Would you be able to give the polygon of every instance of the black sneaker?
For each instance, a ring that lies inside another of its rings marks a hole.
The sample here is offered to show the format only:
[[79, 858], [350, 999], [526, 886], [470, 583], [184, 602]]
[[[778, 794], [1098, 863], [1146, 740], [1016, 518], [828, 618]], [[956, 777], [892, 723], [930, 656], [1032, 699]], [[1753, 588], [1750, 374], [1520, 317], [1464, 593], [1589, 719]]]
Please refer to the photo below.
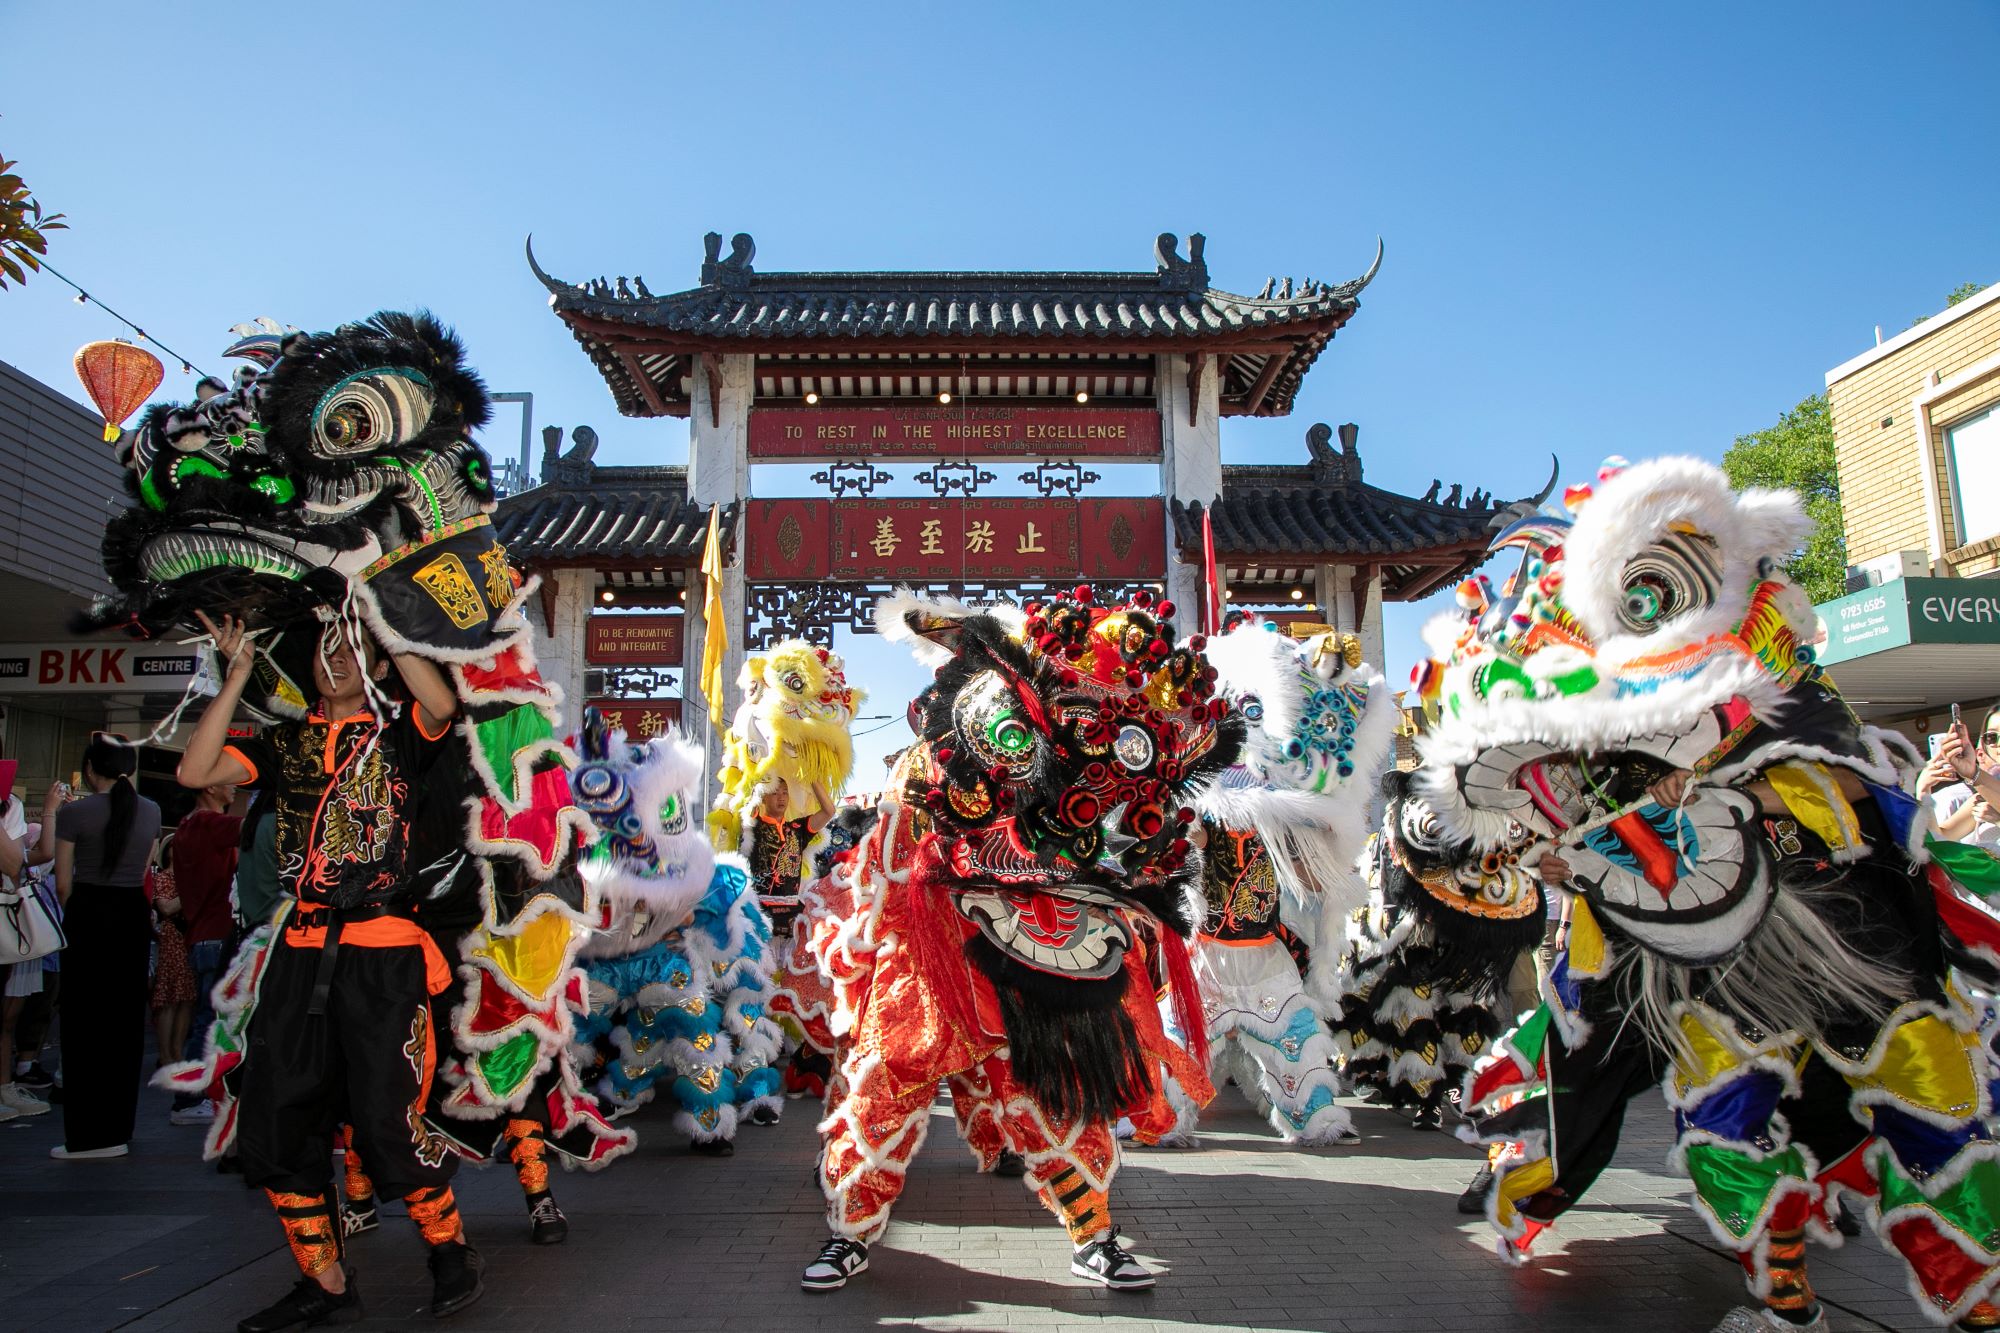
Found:
[[343, 1197], [340, 1206], [340, 1220], [343, 1236], [349, 1238], [377, 1229], [379, 1225], [379, 1215], [376, 1199], [370, 1194], [359, 1199], [350, 1199]]
[[568, 1227], [566, 1217], [554, 1199], [552, 1193], [544, 1192], [529, 1196], [532, 1243], [538, 1245], [553, 1245], [562, 1243], [568, 1237]]
[[1490, 1166], [1482, 1166], [1458, 1200], [1457, 1211], [1461, 1214], [1472, 1216], [1484, 1215], [1486, 1208], [1486, 1200], [1494, 1185], [1495, 1175]]
[[780, 1114], [776, 1108], [768, 1105], [759, 1105], [751, 1111], [750, 1122], [755, 1125], [762, 1126], [773, 1126], [780, 1123]]
[[1859, 1238], [1862, 1233], [1861, 1222], [1849, 1209], [1841, 1205], [1835, 1205], [1834, 1221], [1837, 1231], [1845, 1238]]
[[1442, 1129], [1443, 1122], [1442, 1109], [1435, 1106], [1418, 1108], [1411, 1123], [1411, 1129], [1422, 1131], [1434, 1131]]
[[483, 1294], [483, 1260], [476, 1250], [462, 1242], [446, 1242], [431, 1247], [428, 1264], [433, 1280], [433, 1295], [431, 1313], [434, 1318], [444, 1318], [472, 1304]]
[[13, 1081], [26, 1088], [36, 1091], [44, 1091], [54, 1086], [54, 1078], [37, 1062], [30, 1065], [28, 1071], [16, 1075]]
[[815, 1261], [807, 1266], [801, 1277], [801, 1288], [810, 1291], [826, 1291], [841, 1288], [852, 1277], [866, 1271], [868, 1267], [868, 1247], [865, 1243], [845, 1237], [836, 1236], [828, 1238]]
[[1138, 1290], [1152, 1287], [1156, 1280], [1153, 1273], [1121, 1247], [1115, 1233], [1110, 1237], [1082, 1246], [1075, 1251], [1071, 1267], [1073, 1274], [1089, 1279], [1113, 1290]]
[[708, 1140], [692, 1140], [690, 1147], [692, 1152], [699, 1155], [715, 1156], [719, 1157], [732, 1156], [734, 1152], [733, 1141], [719, 1138]]
[[1018, 1154], [1009, 1150], [1003, 1150], [1000, 1154], [993, 1171], [994, 1176], [1006, 1178], [1021, 1178], [1025, 1176], [1027, 1168], [1024, 1158]]
[[353, 1273], [348, 1270], [346, 1290], [337, 1294], [328, 1291], [311, 1277], [301, 1277], [290, 1292], [278, 1301], [239, 1322], [238, 1333], [283, 1333], [290, 1330], [356, 1322], [363, 1318], [364, 1311]]

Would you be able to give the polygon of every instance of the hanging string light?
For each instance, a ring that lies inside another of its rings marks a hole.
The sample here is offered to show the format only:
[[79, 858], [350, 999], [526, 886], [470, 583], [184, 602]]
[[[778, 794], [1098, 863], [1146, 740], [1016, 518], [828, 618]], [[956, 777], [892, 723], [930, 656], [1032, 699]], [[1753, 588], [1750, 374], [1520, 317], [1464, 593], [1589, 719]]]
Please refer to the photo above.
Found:
[[182, 374], [196, 373], [196, 368], [191, 361], [149, 334], [134, 322], [93, 296], [78, 284], [43, 260], [38, 260], [38, 267], [76, 291], [74, 299], [77, 304], [95, 305], [132, 331], [140, 341], [150, 343], [179, 363]]

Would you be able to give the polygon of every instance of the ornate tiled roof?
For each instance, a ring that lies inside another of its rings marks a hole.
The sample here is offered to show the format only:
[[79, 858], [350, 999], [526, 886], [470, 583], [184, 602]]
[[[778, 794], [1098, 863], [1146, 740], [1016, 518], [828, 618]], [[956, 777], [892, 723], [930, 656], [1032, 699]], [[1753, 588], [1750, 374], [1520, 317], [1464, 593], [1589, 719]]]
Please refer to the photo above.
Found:
[[[1364, 483], [1357, 446], [1358, 428], [1342, 425], [1336, 450], [1331, 427], [1318, 423], [1307, 432], [1310, 461], [1304, 465], [1228, 465], [1223, 468], [1222, 494], [1210, 511], [1218, 557], [1231, 562], [1339, 559], [1382, 566], [1387, 596], [1415, 596], [1469, 572], [1484, 561], [1488, 540], [1529, 501], [1501, 502], [1480, 489], [1466, 496], [1458, 483], [1439, 499], [1442, 483], [1434, 480], [1424, 497], [1410, 497]], [[1199, 558], [1202, 506], [1174, 501], [1175, 539], [1185, 559]]]
[[[709, 510], [688, 499], [684, 467], [599, 467], [586, 462], [563, 464], [564, 471], [537, 487], [502, 500], [495, 515], [496, 528], [514, 563], [526, 567], [648, 562], [685, 566], [699, 561], [705, 542]], [[734, 514], [725, 510], [722, 528], [725, 543], [733, 528]]]
[[[958, 369], [962, 358], [1006, 352], [1077, 357], [1159, 351], [1210, 352], [1222, 357], [1224, 414], [1282, 415], [1287, 412], [1307, 368], [1354, 311], [1382, 256], [1359, 278], [1339, 284], [1273, 279], [1254, 297], [1210, 288], [1201, 235], [1190, 236], [1186, 258], [1172, 233], [1159, 236], [1151, 272], [755, 272], [753, 240], [738, 233], [727, 258], [720, 257], [721, 236], [711, 232], [698, 288], [656, 297], [641, 279], [594, 280], [575, 285], [549, 276], [528, 252], [529, 264], [550, 293], [550, 302], [606, 378], [621, 411], [634, 416], [685, 415], [691, 401], [695, 359], [703, 351], [745, 351], [763, 357], [866, 355], [873, 369], [847, 379], [912, 379], [884, 374], [884, 355], [949, 353], [946, 370]], [[778, 369], [759, 365], [760, 380], [771, 379]]]

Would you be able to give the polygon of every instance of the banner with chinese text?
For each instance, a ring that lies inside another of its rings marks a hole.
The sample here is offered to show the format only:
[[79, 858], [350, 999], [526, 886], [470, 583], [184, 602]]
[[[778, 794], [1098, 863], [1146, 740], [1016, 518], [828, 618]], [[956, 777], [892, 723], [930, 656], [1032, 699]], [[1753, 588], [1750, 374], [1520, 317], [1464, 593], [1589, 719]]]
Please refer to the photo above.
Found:
[[1122, 498], [1098, 500], [876, 498], [872, 499], [751, 501], [744, 507], [745, 576], [754, 583], [837, 579], [861, 582], [910, 581], [1035, 581], [1051, 579], [1152, 580], [1163, 576], [1166, 566], [1164, 509], [1157, 498]]
[[680, 722], [683, 701], [677, 697], [645, 700], [592, 699], [587, 705], [602, 714], [611, 730], [622, 730], [630, 741], [641, 742], [660, 735]]

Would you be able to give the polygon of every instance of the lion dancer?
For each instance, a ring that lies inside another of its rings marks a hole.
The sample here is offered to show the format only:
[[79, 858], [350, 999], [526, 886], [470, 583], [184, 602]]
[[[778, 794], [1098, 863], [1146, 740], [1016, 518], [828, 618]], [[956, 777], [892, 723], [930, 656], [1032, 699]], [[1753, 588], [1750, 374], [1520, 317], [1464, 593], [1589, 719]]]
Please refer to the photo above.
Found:
[[262, 739], [230, 742], [229, 727], [251, 673], [253, 655], [242, 625], [226, 616], [220, 626], [202, 616], [227, 670], [222, 688], [204, 711], [178, 769], [181, 784], [194, 788], [268, 781], [275, 788], [279, 863], [297, 900], [270, 952], [251, 1025], [236, 1117], [236, 1147], [246, 1183], [266, 1188], [303, 1276], [289, 1295], [238, 1324], [243, 1333], [256, 1333], [361, 1316], [361, 1298], [350, 1269], [342, 1261], [342, 1237], [330, 1186], [331, 1127], [343, 1117], [383, 1191], [402, 1199], [430, 1252], [434, 1316], [452, 1315], [482, 1292], [480, 1257], [467, 1243], [450, 1184], [458, 1160], [423, 1118], [439, 1059], [432, 999], [449, 986], [449, 965], [412, 915], [412, 880], [406, 860], [416, 793], [443, 751], [458, 700], [440, 671], [421, 659], [398, 655], [394, 666], [414, 700], [390, 719], [373, 713], [370, 684], [384, 679], [390, 663], [371, 646], [355, 645], [346, 622], [331, 624], [313, 665], [319, 705], [305, 720], [275, 727]]
[[[850, 728], [864, 695], [846, 683], [843, 658], [829, 649], [800, 640], [783, 640], [767, 653], [747, 658], [737, 683], [743, 696], [725, 738], [721, 793], [707, 820], [716, 851], [743, 854], [748, 863], [751, 887], [772, 929], [780, 961], [792, 950], [809, 847], [835, 812], [837, 796], [851, 776], [853, 759]], [[787, 1095], [823, 1094], [829, 1063], [825, 1053], [790, 1013], [785, 1013], [785, 1032], [793, 1051], [782, 1074]], [[776, 1123], [777, 1111], [767, 1105], [756, 1112], [758, 1123]], [[789, 985], [781, 972], [776, 982], [781, 989]]]
[[[1315, 625], [1298, 637], [1251, 617], [1233, 616], [1229, 632], [1202, 645], [1217, 674], [1217, 693], [1244, 721], [1249, 737], [1242, 757], [1199, 800], [1206, 916], [1197, 939], [1194, 961], [1213, 1048], [1212, 1079], [1228, 1071], [1238, 1086], [1268, 1107], [1269, 1121], [1287, 1142], [1318, 1146], [1357, 1143], [1349, 1112], [1335, 1103], [1337, 1047], [1325, 1021], [1338, 1013], [1331, 982], [1344, 918], [1364, 894], [1348, 868], [1364, 840], [1366, 804], [1390, 743], [1392, 716], [1378, 675], [1362, 666], [1359, 639]], [[1175, 1142], [1193, 1143], [1198, 1107], [1183, 1101]]]
[[[1147, 1143], [1172, 1129], [1173, 1115], [1155, 1072], [1163, 1069], [1195, 1098], [1208, 1100], [1205, 1041], [1184, 935], [1192, 857], [1189, 798], [1236, 758], [1241, 732], [1212, 693], [1208, 666], [1196, 650], [1172, 647], [1171, 604], [1096, 607], [1088, 587], [1041, 607], [977, 609], [900, 594], [877, 607], [884, 635], [909, 642], [938, 675], [916, 703], [919, 740], [900, 760], [873, 827], [834, 877], [851, 895], [853, 915], [814, 934], [845, 1025], [818, 1166], [832, 1235], [800, 1280], [807, 1290], [833, 1290], [865, 1270], [927, 1128], [938, 1082], [950, 1080], [959, 1120], [983, 1160], [1007, 1149], [1022, 1157], [1028, 1184], [1065, 1225], [1075, 1249], [1072, 1273], [1117, 1290], [1148, 1288], [1155, 1276], [1118, 1243], [1108, 1193], [1120, 1157], [1112, 1124], [1128, 1114]], [[1194, 1054], [1167, 1038], [1155, 997], [1148, 950], [1158, 950]]]
[[1843, 1191], [1869, 1199], [1876, 1237], [1901, 1260], [1926, 1319], [1968, 1331], [1999, 1328], [2000, 1253], [1992, 1220], [2000, 1208], [2000, 1143], [1993, 1130], [1997, 1070], [1974, 991], [2000, 985], [2000, 918], [1987, 901], [2000, 882], [1988, 853], [1935, 842], [1910, 796], [1917, 756], [1902, 736], [1861, 723], [1814, 660], [1812, 606], [1782, 568], [1809, 526], [1795, 494], [1733, 487], [1711, 463], [1674, 457], [1632, 465], [1614, 459], [1564, 498], [1568, 513], [1526, 513], [1495, 541], [1521, 550], [1522, 565], [1500, 599], [1436, 624], [1424, 689], [1440, 706], [1400, 827], [1425, 826], [1451, 866], [1514, 864], [1572, 896], [1569, 935], [1544, 984], [1542, 1007], [1506, 1035], [1468, 1082], [1462, 1109], [1498, 1154], [1486, 1206], [1510, 1259], [1525, 1260], [1537, 1235], [1578, 1202], [1614, 1155], [1630, 1099], [1659, 1085], [1675, 1115], [1673, 1163], [1693, 1180], [1696, 1213], [1740, 1262], [1756, 1305], [1731, 1311], [1718, 1333], [1827, 1328], [1805, 1268], [1806, 1240], [1840, 1243], [1832, 1215]]

